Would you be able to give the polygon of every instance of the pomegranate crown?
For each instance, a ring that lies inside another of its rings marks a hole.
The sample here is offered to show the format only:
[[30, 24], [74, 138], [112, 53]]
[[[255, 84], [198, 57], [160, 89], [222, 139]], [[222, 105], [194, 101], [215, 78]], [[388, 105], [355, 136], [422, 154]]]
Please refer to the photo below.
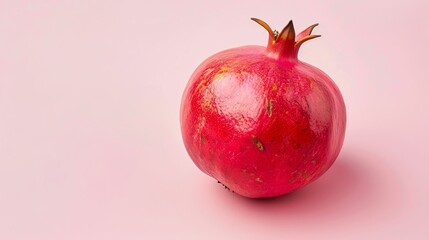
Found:
[[250, 19], [254, 21], [263, 27], [268, 31], [269, 35], [268, 43], [267, 48], [267, 55], [276, 59], [297, 59], [298, 52], [301, 45], [308, 40], [316, 38], [322, 35], [312, 35], [311, 33], [318, 24], [314, 24], [310, 26], [301, 32], [296, 36], [292, 20], [286, 25], [280, 33], [275, 30], [273, 31], [267, 23], [259, 19], [255, 18]]

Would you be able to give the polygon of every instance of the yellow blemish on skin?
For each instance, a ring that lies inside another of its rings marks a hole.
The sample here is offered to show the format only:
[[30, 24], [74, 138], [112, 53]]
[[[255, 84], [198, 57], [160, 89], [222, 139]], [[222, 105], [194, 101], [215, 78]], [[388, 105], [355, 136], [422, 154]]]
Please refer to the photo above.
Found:
[[201, 107], [204, 112], [207, 111], [208, 107], [209, 108], [211, 104], [211, 100], [210, 96], [209, 96], [206, 94], [205, 94], [202, 99], [201, 106]]
[[230, 67], [226, 66], [222, 66], [216, 74], [214, 75], [213, 80], [215, 80], [222, 77], [226, 75], [230, 69]]
[[227, 66], [223, 66], [220, 68], [220, 72], [224, 72], [229, 70], [231, 68]]
[[206, 89], [208, 87], [205, 85], [207, 81], [208, 80], [204, 79], [202, 80], [201, 80], [195, 89], [195, 92], [202, 91]]
[[293, 176], [289, 181], [289, 183], [293, 183], [299, 181], [303, 183], [307, 183], [311, 181], [313, 179], [314, 175], [315, 172], [311, 173], [310, 173], [305, 169], [300, 171], [296, 170], [293, 173], [292, 171], [292, 176]]
[[272, 89], [272, 91], [276, 91], [278, 88], [276, 84], [273, 84]]

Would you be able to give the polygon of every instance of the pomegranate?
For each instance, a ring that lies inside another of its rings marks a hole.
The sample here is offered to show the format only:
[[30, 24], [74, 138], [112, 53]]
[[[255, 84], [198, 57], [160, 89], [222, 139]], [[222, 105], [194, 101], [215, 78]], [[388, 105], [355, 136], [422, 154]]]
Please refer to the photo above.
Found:
[[311, 183], [327, 171], [337, 157], [343, 144], [346, 122], [346, 113], [345, 106], [341, 93], [330, 77], [316, 67], [298, 60], [297, 55], [300, 47], [305, 41], [321, 36], [311, 34], [315, 24], [296, 35], [292, 21], [280, 32], [274, 31], [262, 20], [251, 18], [257, 23], [266, 29], [269, 34], [267, 47], [257, 46], [245, 46], [222, 51], [208, 58], [195, 70], [184, 91], [181, 104], [180, 116], [183, 141], [189, 155], [198, 168], [221, 183], [230, 190], [243, 196], [251, 198], [262, 198], [283, 195]]

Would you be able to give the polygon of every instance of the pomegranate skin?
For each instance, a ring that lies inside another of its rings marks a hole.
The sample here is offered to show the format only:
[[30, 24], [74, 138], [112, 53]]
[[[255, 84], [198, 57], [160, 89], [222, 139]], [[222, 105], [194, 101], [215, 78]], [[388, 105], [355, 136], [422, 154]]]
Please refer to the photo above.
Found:
[[346, 124], [346, 113], [344, 101], [339, 90], [333, 81], [318, 68], [297, 60], [297, 48], [279, 49], [271, 46], [284, 39], [280, 33], [279, 39], [272, 35], [267, 48], [259, 46], [248, 46], [231, 49], [215, 54], [206, 60], [195, 70], [188, 83], [183, 94], [180, 113], [181, 126], [183, 141], [189, 155], [198, 168], [222, 183], [232, 191], [246, 197], [255, 198], [273, 197], [285, 194], [309, 184], [326, 172], [338, 156], [343, 143]]

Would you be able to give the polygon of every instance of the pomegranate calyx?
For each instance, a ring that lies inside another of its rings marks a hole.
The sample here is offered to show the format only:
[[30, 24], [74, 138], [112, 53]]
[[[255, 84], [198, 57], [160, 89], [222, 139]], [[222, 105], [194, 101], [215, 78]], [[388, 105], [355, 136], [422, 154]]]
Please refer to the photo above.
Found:
[[269, 25], [265, 22], [264, 21], [257, 18], [252, 18], [250, 19], [254, 21], [263, 27], [268, 31], [269, 35], [269, 44], [277, 39], [278, 33], [277, 31], [273, 32], [273, 31]]
[[298, 42], [303, 38], [311, 34], [314, 28], [320, 24], [317, 23], [315, 24], [314, 24], [310, 26], [301, 32], [297, 35], [295, 40], [297, 41], [295, 42]]
[[265, 22], [259, 19], [255, 18], [250, 18], [263, 27], [268, 31], [269, 35], [266, 54], [269, 56], [276, 59], [297, 59], [298, 52], [301, 45], [308, 40], [316, 38], [322, 35], [310, 35], [315, 27], [318, 26], [318, 23], [312, 25], [308, 27], [297, 35], [296, 35], [292, 20], [291, 19], [284, 29], [279, 33], [275, 30], [273, 31], [269, 25]]
[[300, 47], [303, 43], [311, 39], [318, 38], [316, 37], [321, 37], [321, 35], [310, 35], [303, 37], [299, 40], [296, 42], [295, 43], [295, 55], [297, 55]]

